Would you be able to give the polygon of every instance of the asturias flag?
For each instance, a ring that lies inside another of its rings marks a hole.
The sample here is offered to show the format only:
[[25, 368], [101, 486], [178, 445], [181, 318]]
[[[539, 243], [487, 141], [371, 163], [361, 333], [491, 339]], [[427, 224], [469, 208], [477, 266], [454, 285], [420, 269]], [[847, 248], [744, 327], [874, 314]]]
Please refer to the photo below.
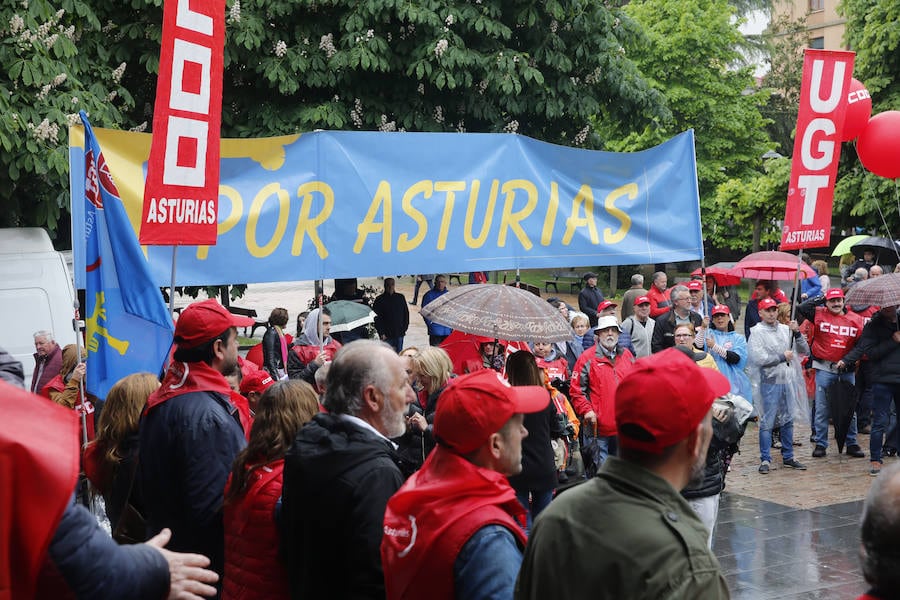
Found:
[[86, 246], [86, 305], [85, 310], [87, 359], [88, 371], [86, 380], [88, 392], [102, 399], [118, 380], [130, 374], [144, 371], [156, 374], [160, 372], [172, 342], [173, 325], [159, 289], [151, 280], [147, 263], [127, 216], [122, 201], [85, 113], [80, 113], [85, 129], [85, 218], [84, 239]]

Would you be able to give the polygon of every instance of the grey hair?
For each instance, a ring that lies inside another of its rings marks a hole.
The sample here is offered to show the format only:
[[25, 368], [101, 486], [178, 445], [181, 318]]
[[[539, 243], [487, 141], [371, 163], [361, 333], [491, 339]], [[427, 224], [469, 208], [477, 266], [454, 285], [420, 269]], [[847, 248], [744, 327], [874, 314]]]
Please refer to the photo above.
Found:
[[683, 285], [679, 284], [671, 288], [670, 296], [673, 301], [676, 299], [675, 296], [677, 294], [687, 294], [689, 298], [690, 293], [687, 287]]
[[644, 279], [643, 275], [638, 273], [639, 274], [634, 274], [631, 278], [631, 284], [634, 285], [643, 285], [644, 281]]
[[331, 413], [358, 416], [363, 408], [363, 391], [369, 384], [386, 393], [390, 384], [390, 373], [384, 366], [384, 350], [396, 354], [389, 345], [380, 341], [363, 339], [354, 341], [344, 346], [336, 353], [327, 375], [326, 382], [327, 386], [323, 401], [324, 407]]
[[54, 341], [54, 338], [52, 332], [45, 330], [39, 330], [32, 335], [35, 340], [41, 337], [45, 338], [50, 342]]
[[863, 575], [866, 581], [879, 591], [885, 593], [890, 597], [900, 588], [900, 547], [896, 544], [900, 536], [900, 505], [896, 500], [897, 489], [900, 484], [900, 463], [894, 463], [884, 468], [871, 486], [865, 501], [861, 523], [861, 547], [860, 551]]
[[653, 280], [654, 282], [662, 276], [667, 276], [666, 272], [662, 271], [658, 271], [653, 274]]

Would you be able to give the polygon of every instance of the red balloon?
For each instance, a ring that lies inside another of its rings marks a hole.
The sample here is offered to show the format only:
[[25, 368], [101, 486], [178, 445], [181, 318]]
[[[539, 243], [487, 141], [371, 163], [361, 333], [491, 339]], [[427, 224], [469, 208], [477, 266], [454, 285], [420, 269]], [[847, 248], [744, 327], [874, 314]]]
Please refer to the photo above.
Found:
[[872, 107], [872, 101], [869, 92], [861, 82], [852, 77], [847, 98], [847, 108], [841, 140], [842, 142], [850, 141], [858, 137], [866, 125], [871, 115]]
[[866, 169], [875, 174], [890, 179], [900, 178], [900, 111], [886, 111], [876, 115], [870, 119], [857, 140], [857, 151], [860, 161]]

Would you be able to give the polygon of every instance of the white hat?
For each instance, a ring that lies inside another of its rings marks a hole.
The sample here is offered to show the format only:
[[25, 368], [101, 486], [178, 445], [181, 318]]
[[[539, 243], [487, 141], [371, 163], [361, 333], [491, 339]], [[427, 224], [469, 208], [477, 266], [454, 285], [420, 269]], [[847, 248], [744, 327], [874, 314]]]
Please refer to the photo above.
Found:
[[599, 317], [597, 325], [593, 328], [596, 333], [604, 329], [612, 327], [616, 327], [619, 332], [622, 331], [620, 326], [616, 317], [611, 315]]

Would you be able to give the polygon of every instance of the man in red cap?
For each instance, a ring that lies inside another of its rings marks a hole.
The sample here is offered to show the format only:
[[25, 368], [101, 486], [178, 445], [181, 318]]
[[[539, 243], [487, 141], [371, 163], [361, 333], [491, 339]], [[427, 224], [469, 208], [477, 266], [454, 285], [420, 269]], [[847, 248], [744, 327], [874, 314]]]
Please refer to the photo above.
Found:
[[[828, 429], [830, 413], [826, 395], [828, 389], [835, 381], [845, 381], [855, 385], [855, 377], [852, 364], [848, 364], [844, 359], [860, 339], [864, 324], [860, 316], [844, 309], [844, 293], [837, 287], [826, 291], [824, 300], [819, 296], [803, 303], [798, 308], [799, 322], [809, 319], [812, 323], [809, 342], [816, 385], [813, 421], [814, 425], [815, 447], [811, 456], [816, 458], [825, 457], [828, 445]], [[857, 416], [853, 414], [846, 436], [846, 454], [851, 457], [862, 458], [866, 456], [857, 442]]]
[[808, 343], [800, 332], [798, 323], [793, 319], [788, 326], [778, 322], [777, 308], [778, 304], [773, 298], [761, 298], [757, 304], [761, 321], [751, 329], [748, 341], [748, 373], [754, 384], [754, 405], [763, 407], [759, 416], [760, 474], [769, 474], [771, 462], [772, 431], [776, 424], [780, 426], [782, 460], [784, 467], [805, 471], [807, 467], [795, 459], [793, 451], [793, 415], [797, 389], [803, 389], [804, 384], [797, 354], [809, 354]]
[[259, 400], [265, 390], [274, 385], [275, 381], [267, 371], [261, 369], [250, 373], [241, 380], [240, 387], [240, 392], [247, 400], [251, 416], [255, 411]]
[[669, 349], [636, 361], [633, 371], [621, 381], [616, 392], [615, 409], [619, 443], [619, 457], [610, 457], [594, 479], [559, 496], [542, 514], [535, 524], [523, 561], [515, 596], [519, 600], [598, 598], [729, 598], [729, 593], [717, 561], [707, 546], [707, 529], [678, 491], [702, 476], [712, 430], [711, 420], [713, 400], [729, 391], [728, 379], [711, 369], [700, 368], [679, 350]]
[[634, 314], [623, 320], [621, 327], [623, 334], [627, 332], [630, 337], [635, 356], [639, 358], [650, 355], [651, 353], [653, 333], [655, 326], [655, 320], [650, 317], [651, 301], [645, 294], [634, 299]]
[[438, 444], [420, 470], [407, 481], [388, 502], [381, 548], [388, 599], [511, 598], [526, 539], [524, 531], [526, 515], [506, 477], [522, 471], [522, 440], [528, 433], [523, 424], [523, 415], [548, 408], [550, 400], [547, 390], [540, 386], [511, 386], [494, 371], [482, 370], [453, 380], [441, 395], [434, 421], [434, 436]]
[[694, 279], [687, 282], [686, 286], [689, 292], [691, 304], [690, 309], [702, 316], [709, 316], [709, 312], [716, 303], [714, 299], [707, 293], [705, 303], [704, 300], [704, 286], [702, 280]]
[[140, 480], [144, 492], [148, 530], [152, 534], [167, 526], [173, 532], [171, 549], [201, 553], [211, 558], [211, 568], [221, 576], [224, 557], [224, 539], [222, 500], [225, 485], [235, 456], [247, 444], [237, 407], [247, 401], [231, 389], [224, 376], [237, 368], [238, 347], [236, 327], [252, 325], [252, 318], [233, 315], [213, 298], [192, 304], [183, 310], [176, 324], [174, 359], [166, 373], [161, 387], [149, 397], [140, 426]]

